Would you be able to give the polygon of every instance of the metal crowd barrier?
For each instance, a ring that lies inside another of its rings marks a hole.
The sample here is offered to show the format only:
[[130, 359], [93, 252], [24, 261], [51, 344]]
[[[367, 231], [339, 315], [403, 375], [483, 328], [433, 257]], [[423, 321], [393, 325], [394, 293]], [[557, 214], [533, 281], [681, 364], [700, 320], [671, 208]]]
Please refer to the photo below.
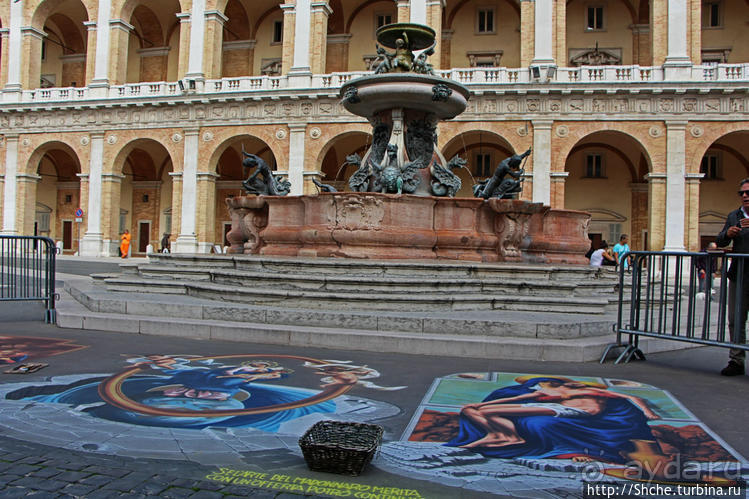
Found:
[[43, 301], [45, 305], [45, 322], [54, 324], [56, 320], [55, 309], [55, 301], [59, 298], [55, 291], [55, 269], [57, 248], [51, 238], [34, 236], [9, 236], [1, 235], [0, 240], [0, 301]]
[[[632, 258], [631, 271], [626, 271], [620, 264], [619, 275], [619, 297], [617, 321], [615, 329], [617, 336], [616, 343], [608, 346], [601, 357], [602, 364], [614, 348], [624, 348], [614, 363], [627, 362], [633, 358], [646, 359], [639, 347], [639, 341], [642, 336], [666, 340], [680, 341], [712, 346], [749, 350], [749, 346], [744, 342], [732, 341], [728, 327], [729, 314], [734, 314], [736, 324], [740, 326], [747, 316], [741, 317], [741, 297], [749, 283], [740, 278], [735, 279], [733, 310], [729, 310], [729, 280], [726, 275], [731, 264], [736, 266], [736, 276], [743, 276], [749, 254], [724, 253], [719, 251], [698, 253], [633, 251], [627, 254]], [[700, 288], [699, 267], [700, 261], [704, 262], [706, 273], [704, 287]]]

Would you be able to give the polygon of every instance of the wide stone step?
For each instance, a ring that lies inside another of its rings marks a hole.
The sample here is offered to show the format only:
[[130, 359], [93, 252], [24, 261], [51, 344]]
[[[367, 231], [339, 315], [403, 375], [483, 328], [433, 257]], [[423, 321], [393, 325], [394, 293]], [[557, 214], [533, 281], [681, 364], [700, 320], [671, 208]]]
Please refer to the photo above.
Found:
[[104, 291], [99, 287], [87, 287], [66, 285], [65, 289], [73, 297], [93, 312], [154, 316], [167, 316], [180, 319], [195, 319], [311, 326], [323, 327], [405, 331], [455, 335], [474, 334], [531, 338], [569, 338], [601, 335], [611, 330], [614, 317], [549, 313], [533, 313], [531, 321], [527, 312], [492, 311], [436, 312], [418, 312], [321, 310], [251, 305], [203, 299], [184, 295], [170, 295], [132, 292], [128, 293]]
[[[336, 274], [326, 275], [303, 273], [286, 274], [250, 271], [150, 265], [139, 265], [137, 275], [144, 279], [186, 280], [212, 282], [216, 284], [244, 287], [269, 287], [277, 289], [295, 289], [329, 291], [335, 292], [384, 293], [402, 292], [413, 293], [509, 293], [522, 295], [583, 296], [614, 294], [615, 286], [611, 281], [598, 279], [580, 282], [494, 277], [454, 277], [449, 279], [429, 277], [421, 275], [385, 276], [373, 275], [357, 276]], [[126, 277], [136, 275], [128, 273]]]
[[246, 287], [218, 284], [202, 281], [151, 279], [123, 276], [103, 279], [109, 291], [146, 291], [156, 293], [184, 294], [210, 299], [252, 304], [276, 304], [286, 306], [317, 309], [330, 307], [351, 310], [433, 311], [446, 310], [521, 310], [532, 311], [601, 314], [606, 312], [611, 300], [605, 296], [541, 296], [494, 292], [472, 293], [351, 293], [333, 292], [312, 290], [284, 289], [252, 286]]
[[157, 265], [167, 267], [186, 267], [194, 269], [208, 268], [216, 270], [227, 269], [285, 274], [344, 275], [354, 276], [361, 275], [400, 276], [406, 275], [427, 276], [435, 278], [462, 277], [482, 278], [497, 277], [511, 277], [521, 279], [587, 281], [601, 279], [614, 282], [618, 281], [615, 271], [604, 268], [597, 268], [581, 265], [546, 265], [526, 263], [488, 263], [453, 261], [394, 261], [323, 258], [304, 259], [289, 257], [273, 257], [253, 255], [184, 255], [154, 254], [149, 256], [149, 263], [140, 266]]
[[[186, 297], [188, 308], [180, 309], [178, 302], [172, 300], [171, 309], [163, 307], [169, 300], [130, 300], [94, 290], [80, 290], [65, 284], [67, 288], [80, 302], [64, 291], [57, 309], [58, 326], [62, 327], [218, 340], [226, 340], [297, 346], [325, 347], [384, 352], [397, 352], [417, 354], [463, 356], [478, 358], [508, 358], [539, 361], [571, 361], [576, 362], [597, 360], [607, 345], [614, 341], [614, 334], [606, 332], [595, 335], [579, 336], [579, 331], [566, 338], [553, 338], [517, 335], [503, 336], [477, 327], [471, 329], [462, 324], [464, 334], [457, 334], [457, 323], [436, 332], [432, 330], [439, 322], [445, 323], [444, 319], [435, 319], [430, 323], [423, 318], [402, 316], [401, 320], [411, 319], [412, 330], [404, 330], [405, 322], [377, 321], [377, 329], [356, 327], [359, 323], [346, 325], [340, 322], [339, 327], [321, 327], [309, 320], [326, 320], [323, 315], [312, 314], [306, 324], [279, 323], [246, 321], [249, 316], [234, 317], [228, 321], [226, 315], [242, 308], [229, 306], [222, 312], [208, 304]], [[644, 340], [640, 345], [646, 353], [674, 347], [674, 342]], [[206, 313], [220, 313], [224, 320], [216, 318], [188, 318], [175, 315], [179, 310], [185, 311], [189, 308]], [[122, 312], [93, 310], [114, 305], [118, 298]], [[148, 301], [159, 310], [155, 315], [145, 308], [141, 308], [141, 314], [134, 313]], [[274, 318], [274, 312], [266, 308], [266, 319]], [[93, 309], [83, 306], [87, 299]], [[326, 312], [328, 319], [337, 315]], [[601, 323], [589, 331], [601, 328]]]

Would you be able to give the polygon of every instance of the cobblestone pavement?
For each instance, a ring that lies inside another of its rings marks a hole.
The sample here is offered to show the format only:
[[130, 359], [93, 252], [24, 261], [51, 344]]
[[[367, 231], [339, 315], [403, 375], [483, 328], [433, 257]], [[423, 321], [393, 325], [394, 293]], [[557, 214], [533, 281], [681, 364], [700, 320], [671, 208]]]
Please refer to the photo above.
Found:
[[0, 498], [34, 497], [41, 498], [72, 498], [105, 499], [124, 497], [137, 498], [152, 496], [168, 499], [227, 499], [247, 497], [260, 498], [285, 498], [320, 497], [313, 495], [303, 495], [256, 489], [240, 485], [229, 485], [198, 478], [210, 475], [216, 468], [185, 461], [138, 459], [64, 450], [0, 436]]

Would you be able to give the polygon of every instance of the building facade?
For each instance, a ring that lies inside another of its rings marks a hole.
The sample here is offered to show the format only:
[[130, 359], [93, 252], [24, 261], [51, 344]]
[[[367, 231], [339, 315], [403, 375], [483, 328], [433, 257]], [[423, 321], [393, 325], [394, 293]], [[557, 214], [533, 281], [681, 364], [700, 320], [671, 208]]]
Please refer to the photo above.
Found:
[[734, 194], [739, 180], [749, 176], [749, 0], [247, 0], [0, 0], [0, 195], [2, 234], [45, 235], [62, 242], [65, 252], [87, 255], [116, 255], [121, 233], [127, 228], [133, 236], [132, 254], [142, 254], [168, 233], [176, 252], [208, 252], [222, 246], [230, 223], [224, 198], [242, 195], [242, 150], [258, 155], [292, 182], [292, 195], [317, 193], [312, 178], [343, 188], [356, 167], [346, 164], [346, 156], [364, 153], [370, 142], [370, 124], [343, 109], [337, 93], [344, 82], [370, 72], [376, 55], [375, 29], [392, 21], [429, 24], [439, 36], [431, 62], [439, 74], [464, 84], [472, 93], [467, 111], [438, 127], [438, 147], [446, 158], [458, 155], [468, 160], [460, 196], [472, 196], [471, 185], [490, 174], [502, 158], [531, 147], [533, 152], [525, 166], [524, 199], [592, 213], [589, 233], [596, 239], [616, 240], [621, 232], [630, 234], [632, 249], [698, 250], [721, 229], [725, 215], [739, 204]]

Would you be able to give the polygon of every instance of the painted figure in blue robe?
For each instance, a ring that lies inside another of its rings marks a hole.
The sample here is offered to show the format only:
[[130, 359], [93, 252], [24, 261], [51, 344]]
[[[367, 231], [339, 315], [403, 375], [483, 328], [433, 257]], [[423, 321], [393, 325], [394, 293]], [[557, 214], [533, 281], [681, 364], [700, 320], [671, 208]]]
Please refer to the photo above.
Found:
[[604, 389], [602, 385], [593, 386], [564, 378], [534, 377], [529, 379], [517, 378], [519, 384], [494, 390], [481, 403], [465, 405], [461, 411], [459, 435], [444, 445], [471, 449], [487, 457], [508, 458], [520, 457], [531, 458], [558, 458], [567, 457], [583, 460], [593, 459], [621, 464], [627, 460], [626, 453], [633, 448], [632, 440], [655, 440], [647, 421], [658, 417], [641, 398]]
[[275, 362], [261, 361], [252, 361], [235, 367], [231, 366], [224, 366], [212, 369], [198, 368], [177, 369], [163, 370], [171, 376], [164, 381], [164, 385], [150, 389], [149, 391], [162, 391], [165, 397], [183, 397], [216, 400], [227, 400], [231, 397], [241, 397], [248, 384], [257, 381], [286, 378], [291, 371], [277, 366]]
[[11, 399], [23, 398], [41, 402], [64, 403], [93, 416], [109, 420], [149, 426], [197, 429], [208, 427], [250, 427], [273, 432], [278, 431], [282, 423], [314, 413], [332, 413], [336, 411], [336, 402], [331, 400], [273, 412], [232, 416], [220, 416], [204, 417], [199, 414], [203, 410], [237, 410], [285, 404], [311, 398], [320, 391], [261, 382], [286, 378], [290, 370], [278, 367], [276, 363], [268, 361], [251, 361], [238, 366], [202, 367], [183, 369], [167, 367], [158, 370], [168, 375], [133, 375], [124, 380], [121, 387], [123, 394], [135, 402], [149, 406], [178, 411], [194, 411], [193, 417], [155, 416], [121, 409], [103, 402], [98, 390], [101, 379], [93, 379], [85, 383], [78, 382], [61, 388], [58, 392], [50, 394], [48, 388], [41, 393], [36, 390], [26, 389], [17, 394], [8, 394]]

